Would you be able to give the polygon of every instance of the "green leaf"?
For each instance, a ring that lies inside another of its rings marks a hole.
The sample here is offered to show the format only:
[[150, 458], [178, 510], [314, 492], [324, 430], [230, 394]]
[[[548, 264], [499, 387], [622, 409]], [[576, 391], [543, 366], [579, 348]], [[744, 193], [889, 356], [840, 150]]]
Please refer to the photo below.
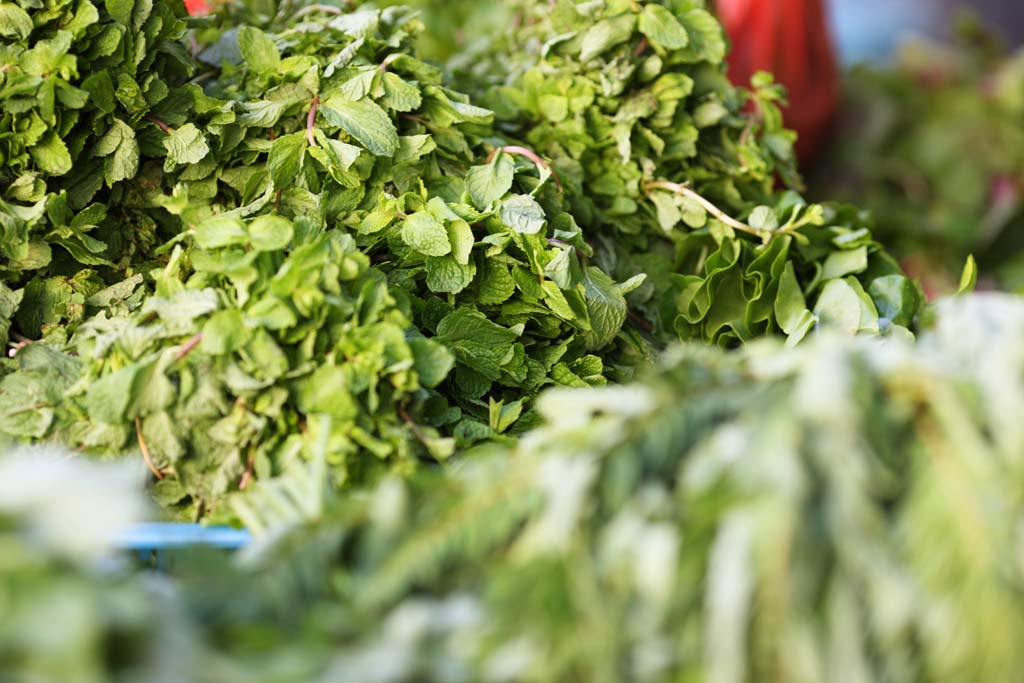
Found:
[[611, 48], [624, 42], [630, 38], [636, 26], [636, 15], [630, 12], [613, 18], [602, 20], [589, 28], [584, 35], [581, 46], [580, 61], [587, 62], [599, 56]]
[[861, 246], [852, 250], [833, 251], [825, 261], [822, 272], [822, 279], [827, 280], [843, 277], [847, 275], [861, 273], [867, 270], [868, 264], [867, 246]]
[[0, 35], [19, 40], [24, 40], [29, 36], [33, 28], [32, 19], [26, 12], [15, 4], [7, 3], [0, 3]]
[[384, 91], [384, 97], [380, 99], [381, 106], [388, 109], [399, 112], [410, 112], [420, 108], [422, 101], [422, 96], [418, 87], [405, 81], [395, 74], [390, 72], [385, 72], [381, 79], [381, 85]]
[[358, 407], [349, 390], [349, 382], [344, 368], [332, 365], [326, 365], [319, 368], [306, 379], [298, 383], [298, 404], [303, 413], [308, 415], [324, 414], [340, 420], [350, 420], [358, 413]]
[[488, 210], [494, 202], [502, 198], [512, 187], [515, 168], [514, 163], [508, 155], [498, 153], [490, 163], [483, 165], [471, 167], [466, 175], [466, 187], [475, 206], [481, 210]]
[[496, 401], [492, 398], [489, 403], [489, 426], [494, 432], [503, 433], [519, 419], [523, 410], [523, 404], [522, 400], [517, 400], [506, 403], [503, 401]]
[[6, 375], [0, 383], [0, 432], [6, 436], [21, 439], [42, 439], [48, 434], [53, 423], [55, 415], [51, 401], [47, 400], [48, 386], [54, 381], [46, 376], [24, 373]]
[[515, 283], [507, 265], [488, 259], [485, 263], [484, 275], [479, 284], [478, 301], [484, 305], [494, 305], [503, 303], [513, 296], [515, 289]]
[[103, 423], [116, 424], [127, 420], [128, 406], [134, 401], [135, 397], [133, 386], [139, 365], [133, 364], [96, 379], [89, 387], [86, 396], [89, 414], [92, 419]]
[[140, 153], [134, 130], [118, 118], [113, 118], [112, 126], [104, 137], [99, 140], [94, 156], [104, 157], [104, 176], [108, 187], [112, 187], [114, 183], [132, 178], [138, 173]]
[[249, 67], [259, 74], [264, 75], [271, 75], [279, 68], [281, 60], [279, 51], [271, 38], [258, 28], [251, 26], [244, 26], [238, 30], [238, 46], [242, 56]]
[[227, 246], [248, 244], [250, 238], [242, 220], [234, 216], [213, 216], [200, 223], [195, 229], [194, 238], [197, 246], [204, 249], [211, 249], [222, 248]]
[[476, 269], [473, 263], [462, 264], [451, 256], [442, 256], [436, 257], [432, 256], [426, 259], [427, 285], [431, 291], [441, 293], [457, 293], [469, 286], [475, 275]]
[[507, 226], [516, 232], [524, 234], [536, 234], [542, 230], [546, 221], [546, 217], [541, 205], [530, 195], [514, 195], [502, 201], [499, 207], [499, 219]]
[[330, 98], [322, 104], [319, 110], [330, 124], [339, 127], [359, 142], [370, 152], [376, 156], [392, 157], [399, 148], [399, 139], [396, 128], [385, 111], [368, 98], [355, 101], [339, 96]]
[[23, 298], [24, 293], [23, 290], [11, 290], [6, 284], [0, 283], [0, 344], [5, 348], [9, 340], [9, 332], [14, 315], [18, 308]]
[[471, 227], [466, 221], [460, 220], [455, 220], [448, 223], [447, 229], [450, 242], [452, 249], [452, 254], [457, 262], [464, 265], [469, 263], [475, 240]]
[[170, 132], [164, 137], [163, 144], [167, 154], [164, 165], [165, 172], [173, 171], [179, 163], [188, 165], [195, 164], [204, 159], [210, 150], [205, 138], [195, 125], [191, 123], [187, 123], [179, 128]]
[[301, 170], [308, 143], [304, 132], [297, 132], [282, 136], [274, 141], [268, 156], [267, 165], [274, 187], [280, 189], [293, 186]]
[[676, 50], [686, 47], [689, 43], [689, 37], [685, 29], [670, 10], [660, 5], [654, 4], [646, 4], [639, 16], [638, 28], [649, 40], [653, 44], [668, 50]]
[[975, 288], [977, 282], [978, 272], [977, 265], [973, 255], [968, 255], [962, 271], [958, 288], [957, 294], [963, 294], [972, 292]]
[[449, 350], [435, 341], [423, 338], [415, 338], [408, 341], [414, 360], [414, 366], [421, 385], [428, 388], [437, 387], [448, 375], [455, 365], [455, 358]]
[[115, 87], [108, 71], [104, 70], [92, 74], [83, 81], [81, 86], [89, 95], [90, 102], [101, 111], [108, 114], [113, 113], [117, 104], [115, 98]]
[[587, 309], [590, 318], [591, 330], [582, 334], [587, 350], [596, 350], [607, 346], [616, 337], [627, 317], [627, 305], [624, 297], [612, 279], [605, 273], [595, 266], [590, 266], [585, 272], [583, 283]]
[[58, 176], [66, 174], [72, 167], [72, 161], [68, 150], [64, 142], [56, 132], [50, 132], [39, 143], [30, 148], [29, 152], [40, 170], [52, 175]]
[[887, 319], [894, 324], [910, 327], [922, 305], [922, 296], [919, 288], [907, 277], [897, 274], [876, 277], [871, 283], [868, 290], [880, 317]]
[[418, 252], [427, 256], [443, 256], [451, 253], [452, 247], [447, 231], [444, 225], [426, 210], [409, 215], [403, 222], [401, 234], [404, 242], [410, 247]]
[[656, 209], [659, 226], [667, 234], [671, 232], [679, 223], [682, 219], [682, 215], [676, 203], [675, 196], [669, 193], [657, 191], [650, 194], [650, 198]]
[[822, 291], [815, 306], [814, 312], [823, 326], [838, 329], [852, 334], [863, 331], [878, 333], [878, 315], [873, 303], [853, 277], [828, 281]]
[[808, 309], [805, 298], [795, 274], [793, 263], [787, 262], [779, 283], [779, 288], [773, 306], [774, 313], [780, 327], [784, 333], [788, 335], [788, 343], [793, 344], [797, 343], [808, 333], [817, 320], [813, 313]]
[[292, 222], [280, 216], [270, 215], [264, 215], [256, 218], [249, 224], [248, 229], [252, 247], [258, 251], [276, 251], [283, 250], [291, 244], [294, 234], [294, 230]]
[[451, 349], [457, 360], [493, 381], [500, 377], [501, 367], [512, 345], [519, 338], [514, 332], [491, 321], [480, 312], [467, 308], [460, 308], [441, 319], [437, 327], [437, 339]]
[[120, 24], [127, 26], [130, 22], [135, 3], [134, 0], [103, 0], [107, 11], [112, 18]]
[[693, 62], [706, 61], [712, 64], [721, 64], [725, 58], [727, 48], [724, 34], [721, 24], [712, 14], [702, 9], [692, 9], [684, 14], [681, 18], [681, 22], [689, 37], [689, 45], [680, 51], [679, 56]]
[[244, 346], [249, 341], [249, 334], [242, 315], [238, 309], [232, 308], [214, 313], [203, 326], [200, 348], [203, 352], [213, 355], [221, 355], [233, 353]]
[[757, 230], [774, 231], [779, 227], [779, 220], [777, 214], [771, 207], [760, 205], [753, 209], [748, 220], [749, 225]]

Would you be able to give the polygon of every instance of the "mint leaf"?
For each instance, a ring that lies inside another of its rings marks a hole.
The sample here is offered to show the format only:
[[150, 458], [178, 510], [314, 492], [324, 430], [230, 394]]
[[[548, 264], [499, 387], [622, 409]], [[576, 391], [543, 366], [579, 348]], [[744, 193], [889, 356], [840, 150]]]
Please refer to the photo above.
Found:
[[282, 136], [274, 141], [268, 156], [267, 165], [273, 183], [275, 188], [282, 188], [292, 186], [301, 170], [306, 149], [308, 143], [304, 132], [297, 132]]
[[586, 269], [583, 281], [587, 309], [590, 319], [591, 329], [582, 334], [587, 350], [597, 350], [611, 343], [618, 334], [627, 317], [627, 304], [622, 294], [610, 277], [598, 268], [592, 266]]
[[505, 195], [512, 187], [514, 172], [514, 163], [508, 155], [498, 153], [490, 163], [483, 165], [471, 167], [466, 175], [466, 187], [475, 206], [481, 210], [487, 210], [496, 201]]
[[119, 181], [126, 180], [134, 177], [138, 171], [140, 156], [140, 152], [134, 130], [118, 118], [114, 118], [112, 126], [105, 136], [101, 138], [94, 153], [98, 157], [104, 157], [104, 177], [108, 187]]
[[445, 225], [428, 212], [422, 211], [408, 216], [403, 222], [401, 233], [403, 241], [413, 249], [427, 256], [443, 256], [451, 253], [452, 248]]
[[643, 34], [655, 45], [668, 50], [676, 50], [686, 47], [689, 43], [689, 37], [685, 29], [670, 10], [660, 5], [654, 4], [647, 4], [643, 8], [638, 21], [638, 30]]
[[241, 312], [236, 309], [229, 309], [214, 313], [202, 328], [202, 339], [200, 348], [206, 353], [213, 355], [222, 355], [236, 351], [244, 346], [249, 336]]
[[195, 164], [204, 159], [210, 150], [205, 138], [195, 125], [190, 122], [175, 130], [170, 131], [164, 139], [163, 144], [167, 154], [164, 164], [165, 172], [173, 171], [178, 164]]
[[281, 251], [291, 244], [294, 233], [292, 222], [280, 216], [264, 215], [253, 220], [248, 229], [252, 247], [259, 251]]
[[427, 285], [431, 292], [457, 294], [468, 287], [475, 275], [476, 269], [473, 263], [462, 264], [451, 256], [441, 256], [426, 258]]
[[365, 147], [372, 155], [388, 157], [392, 157], [399, 147], [398, 135], [394, 125], [384, 110], [367, 98], [355, 101], [339, 96], [335, 96], [330, 98], [320, 106], [319, 111], [329, 123], [342, 129]]
[[242, 56], [250, 68], [259, 74], [264, 75], [272, 74], [279, 68], [281, 61], [280, 54], [274, 42], [260, 29], [250, 26], [244, 26], [238, 30], [238, 46]]
[[581, 62], [588, 62], [604, 53], [611, 48], [628, 40], [636, 26], [636, 14], [626, 13], [614, 18], [602, 20], [590, 27], [584, 34], [579, 58]]
[[409, 344], [413, 354], [414, 366], [421, 385], [428, 388], [437, 387], [448, 375], [455, 364], [455, 358], [448, 349], [435, 341], [423, 338], [410, 339]]
[[243, 223], [239, 218], [232, 216], [215, 216], [205, 220], [195, 228], [195, 240], [198, 247], [205, 249], [214, 249], [234, 245], [246, 244], [249, 240], [249, 236]]
[[516, 232], [524, 234], [535, 234], [540, 232], [544, 227], [546, 219], [543, 209], [534, 198], [528, 195], [514, 195], [503, 200], [499, 207], [499, 217], [504, 224]]
[[0, 3], [0, 35], [19, 40], [27, 39], [33, 28], [32, 19], [26, 12], [15, 4], [5, 3]]
[[32, 158], [42, 171], [57, 176], [63, 175], [71, 171], [72, 161], [69, 152], [64, 142], [55, 132], [51, 132], [29, 150]]

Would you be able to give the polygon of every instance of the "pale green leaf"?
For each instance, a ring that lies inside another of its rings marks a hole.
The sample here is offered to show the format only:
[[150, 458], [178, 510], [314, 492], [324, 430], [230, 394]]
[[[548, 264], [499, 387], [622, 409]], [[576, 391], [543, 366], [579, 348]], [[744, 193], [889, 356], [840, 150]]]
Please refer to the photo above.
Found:
[[403, 221], [402, 230], [402, 239], [408, 246], [420, 253], [429, 256], [443, 256], [449, 254], [452, 250], [447, 230], [443, 224], [428, 212], [422, 211], [410, 215]]
[[645, 5], [639, 17], [638, 26], [639, 31], [645, 35], [652, 44], [670, 50], [676, 50], [686, 47], [689, 43], [689, 37], [686, 30], [680, 23], [672, 12], [664, 6], [651, 3]]
[[244, 26], [238, 30], [238, 46], [242, 56], [250, 68], [260, 75], [269, 75], [275, 72], [280, 65], [281, 60], [279, 51], [271, 38], [258, 28], [251, 26]]
[[392, 157], [399, 148], [399, 138], [395, 126], [385, 111], [368, 98], [355, 101], [339, 96], [331, 97], [321, 105], [319, 111], [329, 123], [342, 129], [360, 143], [370, 152], [376, 156]]

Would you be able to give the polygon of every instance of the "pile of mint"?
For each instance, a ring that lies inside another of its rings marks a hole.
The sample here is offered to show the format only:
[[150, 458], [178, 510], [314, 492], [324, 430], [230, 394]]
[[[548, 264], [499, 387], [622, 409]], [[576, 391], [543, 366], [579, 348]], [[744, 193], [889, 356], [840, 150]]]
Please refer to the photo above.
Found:
[[[56, 440], [92, 454], [133, 453], [151, 469], [158, 500], [175, 514], [194, 518], [224, 512], [223, 497], [324, 453], [335, 486], [360, 485], [446, 459], [480, 442], [507, 442], [538, 423], [534, 398], [550, 386], [587, 387], [625, 379], [680, 336], [729, 347], [765, 334], [785, 334], [793, 344], [818, 327], [907, 336], [921, 307], [919, 292], [872, 239], [864, 215], [852, 208], [807, 204], [798, 194], [791, 135], [780, 126], [777, 91], [764, 76], [753, 94], [731, 87], [724, 77], [725, 43], [715, 17], [694, 2], [522, 2], [523, 29], [470, 52], [477, 68], [453, 76], [419, 57], [414, 42], [425, 28], [413, 9], [235, 2], [184, 27], [176, 1], [76, 6], [59, 17], [30, 1], [5, 7], [0, 52], [0, 100], [21, 102], [33, 83], [35, 99], [2, 119], [4, 131], [51, 125], [22, 153], [13, 147], [2, 173], [15, 173], [3, 209], [16, 218], [39, 213], [20, 246], [25, 253], [69, 253], [4, 271], [3, 315], [15, 342], [0, 381], [0, 432], [20, 441]], [[118, 34], [125, 50], [110, 69], [96, 36]], [[36, 67], [33, 56], [62, 51], [64, 70]], [[73, 164], [54, 163], [57, 131]], [[87, 25], [79, 34], [65, 29], [81, 9]]]

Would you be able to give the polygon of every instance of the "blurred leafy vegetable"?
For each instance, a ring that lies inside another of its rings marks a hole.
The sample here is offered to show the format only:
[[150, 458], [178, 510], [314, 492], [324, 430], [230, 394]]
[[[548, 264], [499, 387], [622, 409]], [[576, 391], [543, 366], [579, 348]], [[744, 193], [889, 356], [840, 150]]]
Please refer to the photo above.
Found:
[[974, 254], [988, 283], [1011, 289], [1024, 287], [1024, 262], [1018, 257], [1024, 242], [1024, 82], [1024, 52], [1008, 53], [976, 24], [966, 22], [957, 41], [944, 44], [919, 41], [907, 44], [894, 64], [887, 67], [859, 67], [846, 76], [846, 99], [841, 126], [811, 178], [815, 194], [857, 202], [876, 215], [878, 237], [893, 247], [895, 253], [929, 280], [935, 291], [955, 291], [960, 270], [968, 254]]
[[[825, 335], [793, 349], [763, 341], [732, 353], [693, 344], [675, 349], [640, 382], [621, 386], [551, 391], [540, 402], [547, 424], [510, 447], [488, 447], [448, 472], [424, 471], [339, 497], [325, 494], [325, 471], [319, 459], [281, 478], [261, 482], [240, 502], [261, 536], [232, 563], [182, 558], [173, 582], [121, 572], [98, 575], [50, 537], [37, 533], [41, 522], [59, 530], [75, 523], [75, 515], [119, 498], [109, 483], [97, 499], [96, 480], [67, 461], [46, 476], [0, 459], [0, 483], [31, 480], [15, 502], [0, 496], [1, 585], [18, 587], [0, 608], [0, 675], [13, 679], [83, 670], [102, 680], [219, 680], [534, 681], [825, 680], [853, 670], [861, 682], [956, 680], [963, 673], [999, 683], [1014, 681], [1021, 665], [1020, 460], [1024, 447], [1021, 345], [1024, 308], [1016, 298], [969, 295], [942, 304], [934, 328], [916, 344]], [[70, 631], [75, 640], [49, 638]]]

